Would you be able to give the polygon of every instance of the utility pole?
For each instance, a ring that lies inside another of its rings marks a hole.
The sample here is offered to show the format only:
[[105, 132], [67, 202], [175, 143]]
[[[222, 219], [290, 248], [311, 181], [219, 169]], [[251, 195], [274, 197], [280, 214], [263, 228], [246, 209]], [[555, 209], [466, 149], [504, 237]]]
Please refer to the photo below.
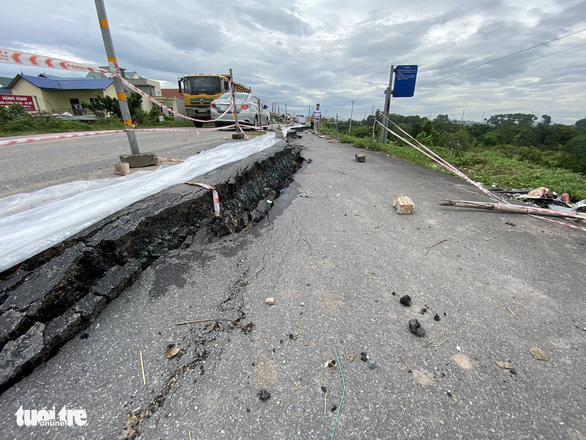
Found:
[[386, 144], [387, 138], [388, 117], [389, 117], [391, 97], [392, 95], [392, 90], [394, 70], [394, 65], [392, 65], [390, 70], [390, 74], [389, 85], [385, 93], [386, 95], [385, 100], [385, 104], [383, 114], [383, 126], [381, 129], [381, 136], [380, 140], [382, 144]]
[[351, 132], [352, 119], [353, 111], [353, 107], [356, 100], [351, 100], [350, 102], [352, 103], [350, 119], [349, 128], [349, 135]]
[[140, 153], [134, 130], [126, 97], [120, 76], [120, 69], [118, 64], [108, 23], [106, 11], [103, 0], [95, 0], [95, 3], [103, 40], [107, 57], [110, 72], [116, 75], [112, 78], [114, 85], [122, 117], [132, 154], [140, 154]]

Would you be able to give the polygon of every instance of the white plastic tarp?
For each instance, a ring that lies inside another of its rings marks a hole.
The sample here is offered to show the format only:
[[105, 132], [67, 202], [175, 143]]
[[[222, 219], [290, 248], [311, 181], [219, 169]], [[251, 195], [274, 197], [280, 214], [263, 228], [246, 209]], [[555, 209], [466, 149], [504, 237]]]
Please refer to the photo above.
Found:
[[[129, 205], [159, 192], [171, 186], [188, 181], [227, 164], [235, 162], [273, 146], [280, 140], [272, 133], [243, 142], [223, 144], [211, 150], [206, 150], [174, 166], [160, 168], [151, 172], [139, 172], [123, 177], [91, 182], [73, 182], [26, 194], [19, 194], [0, 200], [0, 271], [5, 270], [53, 246]], [[27, 210], [20, 212], [24, 206]]]

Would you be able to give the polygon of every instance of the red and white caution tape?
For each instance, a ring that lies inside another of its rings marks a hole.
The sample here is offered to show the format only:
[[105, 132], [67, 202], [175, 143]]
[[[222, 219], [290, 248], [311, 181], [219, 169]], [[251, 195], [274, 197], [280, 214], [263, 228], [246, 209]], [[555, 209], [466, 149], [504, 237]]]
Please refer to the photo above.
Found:
[[211, 190], [212, 192], [214, 207], [215, 214], [218, 218], [220, 215], [219, 197], [217, 191], [211, 186], [202, 183], [190, 182], [183, 182], [186, 184], [190, 185], [199, 186], [203, 188]]
[[[100, 72], [110, 77], [119, 76], [123, 84], [128, 88], [138, 93], [157, 105], [162, 108], [182, 118], [197, 122], [210, 122], [207, 120], [203, 120], [195, 119], [185, 115], [180, 114], [161, 103], [133, 85], [127, 80], [119, 75], [119, 69], [117, 63], [110, 62], [110, 66], [114, 71], [98, 68], [86, 66], [73, 62], [30, 53], [0, 48], [0, 62], [31, 66], [57, 69], [70, 71], [87, 72]], [[221, 117], [226, 114], [231, 109], [229, 108]]]
[[158, 163], [167, 162], [183, 162], [186, 160], [175, 159], [159, 157], [157, 157]]
[[[487, 195], [492, 198], [499, 201], [499, 203], [512, 204], [508, 201], [484, 188], [480, 183], [474, 181], [459, 170], [409, 134], [383, 114], [378, 113], [384, 118], [391, 123], [407, 136], [419, 144], [422, 148], [417, 147], [412, 143], [392, 130], [385, 126], [376, 119], [375, 122], [399, 139], [402, 140], [422, 153], [432, 160], [475, 186]], [[569, 218], [575, 218], [579, 219], [583, 218], [581, 215], [567, 212], [527, 207], [526, 213], [536, 218], [551, 221], [555, 223], [586, 231], [585, 228], [546, 218], [534, 214], [532, 213], [545, 212], [560, 214]]]
[[32, 137], [12, 139], [0, 140], [0, 146], [8, 146], [28, 143], [44, 141], [57, 140], [81, 137], [103, 135], [109, 134], [124, 133], [126, 130], [105, 130], [103, 131], [82, 132], [78, 133], [70, 133], [54, 135], [48, 135]]
[[101, 72], [99, 73], [110, 74], [108, 70], [90, 67], [69, 61], [23, 52], [0, 48], [0, 62], [10, 63], [38, 67], [49, 68], [72, 71]]

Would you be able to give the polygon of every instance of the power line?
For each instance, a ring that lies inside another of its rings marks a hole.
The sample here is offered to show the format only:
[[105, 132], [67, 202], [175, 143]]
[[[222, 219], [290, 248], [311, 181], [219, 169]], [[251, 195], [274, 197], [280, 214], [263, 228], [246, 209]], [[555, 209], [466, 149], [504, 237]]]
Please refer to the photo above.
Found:
[[538, 57], [525, 61], [505, 67], [481, 74], [469, 78], [467, 79], [471, 79], [486, 75], [513, 67], [523, 64], [529, 63], [529, 62], [548, 57], [557, 54], [565, 52], [586, 46], [586, 44], [582, 44], [577, 46], [549, 54]]
[[494, 59], [470, 68], [454, 73], [442, 78], [433, 81], [428, 83], [422, 84], [424, 86], [438, 82], [446, 79], [475, 69], [494, 62], [516, 55], [530, 50], [550, 43], [586, 31], [586, 29], [583, 29], [545, 42], [544, 42], [522, 50], [509, 54], [499, 58]]

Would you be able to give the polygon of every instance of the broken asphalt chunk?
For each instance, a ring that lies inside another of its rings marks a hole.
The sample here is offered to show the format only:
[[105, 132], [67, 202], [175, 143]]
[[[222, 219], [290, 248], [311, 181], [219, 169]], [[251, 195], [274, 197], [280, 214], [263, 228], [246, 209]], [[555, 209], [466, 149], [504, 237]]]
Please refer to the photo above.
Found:
[[407, 307], [411, 305], [411, 298], [409, 295], [405, 295], [400, 298], [400, 302], [403, 306]]
[[421, 326], [418, 320], [416, 319], [411, 319], [409, 322], [409, 330], [415, 335], [419, 337], [423, 337], [425, 335], [425, 331]]
[[270, 399], [271, 395], [269, 392], [263, 389], [261, 389], [258, 393], [258, 395], [259, 399], [264, 401]]

